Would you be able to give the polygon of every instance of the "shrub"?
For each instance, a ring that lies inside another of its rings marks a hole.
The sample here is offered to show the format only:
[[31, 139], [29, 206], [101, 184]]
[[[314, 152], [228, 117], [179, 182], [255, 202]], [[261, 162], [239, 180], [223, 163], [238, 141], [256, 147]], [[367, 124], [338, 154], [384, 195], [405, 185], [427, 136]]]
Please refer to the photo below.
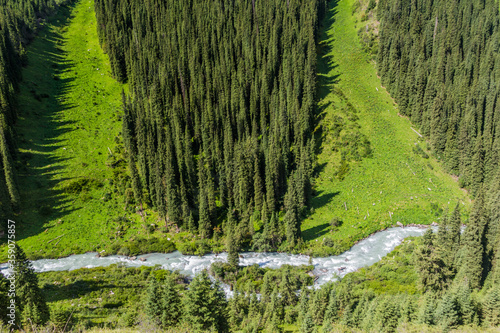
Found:
[[118, 254], [126, 256], [130, 255], [130, 249], [127, 247], [123, 247], [118, 250]]
[[327, 247], [332, 247], [334, 246], [334, 242], [333, 240], [329, 238], [325, 238], [323, 242], [323, 245]]
[[64, 188], [65, 193], [70, 194], [78, 194], [82, 192], [83, 191], [87, 191], [92, 188], [98, 188], [103, 186], [103, 183], [95, 179], [85, 178], [81, 178], [73, 181]]
[[367, 8], [366, 12], [368, 12], [375, 8], [376, 6], [376, 1], [374, 0], [370, 0], [370, 1]]
[[331, 227], [334, 228], [340, 227], [342, 224], [342, 222], [340, 218], [338, 217], [333, 217], [329, 224], [330, 224]]
[[66, 326], [66, 330], [70, 331], [69, 330], [73, 323], [73, 318], [71, 312], [60, 308], [54, 308], [51, 312], [51, 316], [50, 316], [52, 324], [59, 330], [63, 330]]

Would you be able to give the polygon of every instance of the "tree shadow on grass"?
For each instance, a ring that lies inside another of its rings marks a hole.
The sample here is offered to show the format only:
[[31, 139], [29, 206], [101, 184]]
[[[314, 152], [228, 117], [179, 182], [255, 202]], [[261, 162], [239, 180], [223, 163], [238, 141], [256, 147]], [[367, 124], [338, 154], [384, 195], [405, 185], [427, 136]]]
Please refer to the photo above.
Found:
[[63, 95], [73, 86], [73, 78], [61, 78], [61, 74], [72, 70], [75, 64], [66, 59], [66, 55], [62, 48], [64, 41], [58, 31], [69, 24], [69, 18], [73, 3], [60, 8], [57, 15], [48, 20], [55, 26], [48, 25], [40, 30], [38, 35], [28, 48], [28, 66], [23, 69], [23, 80], [19, 97], [19, 120], [16, 125], [17, 142], [19, 150], [16, 159], [16, 165], [18, 177], [18, 185], [21, 198], [20, 212], [15, 218], [19, 221], [18, 239], [26, 238], [37, 234], [48, 228], [43, 226], [48, 222], [61, 218], [75, 209], [71, 207], [72, 200], [66, 196], [60, 188], [60, 183], [66, 179], [60, 176], [65, 164], [71, 157], [56, 156], [55, 151], [64, 147], [65, 141], [61, 139], [63, 135], [73, 130], [74, 122], [62, 120], [62, 113], [76, 106], [65, 102]]
[[303, 239], [307, 241], [308, 240], [312, 240], [320, 237], [325, 234], [329, 233], [329, 223], [323, 223], [325, 224], [318, 225], [303, 231], [302, 232]]
[[51, 284], [45, 284], [42, 290], [45, 296], [47, 302], [55, 302], [65, 300], [78, 299], [94, 292], [100, 292], [107, 289], [132, 289], [138, 287], [133, 285], [128, 285], [110, 284], [102, 281], [82, 280], [78, 280], [70, 284], [59, 286]]
[[316, 154], [320, 154], [322, 150], [322, 144], [324, 140], [324, 130], [322, 122], [326, 115], [326, 110], [332, 101], [327, 99], [333, 88], [340, 80], [340, 74], [331, 74], [338, 66], [335, 62], [332, 52], [331, 43], [333, 41], [334, 37], [328, 34], [335, 21], [335, 17], [338, 11], [337, 6], [339, 0], [333, 0], [329, 2], [327, 11], [324, 18], [321, 23], [319, 36], [317, 58], [317, 94], [318, 102], [316, 112], [315, 140], [316, 144]]
[[329, 193], [325, 193], [322, 191], [318, 191], [316, 195], [312, 198], [311, 203], [311, 208], [312, 206], [315, 210], [321, 207], [326, 205], [336, 196], [340, 194], [340, 191], [331, 192]]

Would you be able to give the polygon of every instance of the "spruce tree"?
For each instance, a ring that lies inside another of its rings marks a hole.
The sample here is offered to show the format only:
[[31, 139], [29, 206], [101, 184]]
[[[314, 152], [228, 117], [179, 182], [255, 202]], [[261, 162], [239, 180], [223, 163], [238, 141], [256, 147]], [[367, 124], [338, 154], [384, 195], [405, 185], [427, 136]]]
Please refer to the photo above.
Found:
[[161, 327], [165, 329], [166, 328], [171, 327], [177, 325], [180, 319], [181, 315], [181, 301], [180, 296], [176, 288], [176, 283], [171, 274], [165, 278], [162, 284], [161, 293], [161, 305], [162, 309], [161, 318]]
[[457, 302], [460, 321], [460, 324], [465, 325], [469, 325], [473, 323], [476, 317], [476, 310], [472, 299], [470, 287], [469, 287], [468, 283], [461, 283], [458, 287], [456, 298], [457, 298]]
[[162, 298], [162, 294], [160, 285], [157, 279], [153, 275], [148, 283], [147, 292], [146, 290], [145, 311], [151, 321], [153, 321], [158, 327], [161, 323], [162, 314], [163, 310]]
[[[233, 224], [228, 226], [229, 231], [226, 237], [226, 245], [228, 253], [228, 262], [232, 269], [236, 270], [238, 268], [239, 264], [239, 255], [235, 237], [234, 234], [234, 228]], [[232, 224], [231, 220], [230, 222], [227, 222]]]
[[207, 272], [204, 270], [193, 279], [185, 296], [185, 305], [184, 310], [186, 321], [190, 324], [192, 328], [198, 331], [206, 331], [214, 329], [218, 332], [228, 332], [228, 325], [226, 315], [227, 309], [227, 302], [224, 294], [217, 283], [213, 284], [208, 276]]
[[331, 322], [331, 323], [336, 322], [339, 318], [339, 314], [340, 308], [335, 289], [333, 288], [330, 292], [328, 304], [325, 314], [325, 320]]
[[419, 283], [423, 291], [431, 290], [434, 291], [440, 290], [447, 285], [449, 278], [449, 269], [446, 265], [436, 249], [434, 243], [435, 242], [432, 230], [429, 228], [423, 236], [423, 243], [415, 250], [414, 261], [419, 274]]
[[435, 316], [435, 309], [436, 311], [434, 296], [430, 293], [426, 293], [421, 297], [420, 304], [420, 311], [419, 311], [417, 319], [419, 323], [428, 325], [432, 325], [434, 324]]
[[30, 262], [21, 248], [16, 243], [14, 252], [15, 258], [15, 262], [12, 267], [15, 278], [16, 304], [19, 308], [21, 315], [20, 322], [24, 325], [44, 325], [49, 319], [50, 315], [49, 310], [41, 290], [38, 284], [38, 278]]
[[385, 297], [380, 303], [377, 309], [376, 319], [378, 328], [380, 332], [395, 332], [400, 318], [400, 313], [399, 309], [393, 302], [390, 297]]
[[309, 300], [308, 291], [305, 289], [303, 289], [300, 294], [299, 302], [298, 317], [298, 322], [301, 323], [303, 322], [306, 316], [309, 312]]
[[300, 327], [300, 332], [303, 333], [311, 333], [315, 332], [315, 326], [311, 316], [309, 313], [306, 313], [306, 314], [302, 323]]
[[477, 289], [481, 287], [483, 276], [483, 261], [485, 253], [485, 231], [486, 221], [484, 199], [483, 191], [481, 190], [473, 206], [472, 212], [461, 240], [462, 247], [460, 251], [458, 262], [459, 268], [458, 267], [457, 279], [461, 280], [466, 279], [472, 289]]
[[282, 272], [281, 280], [279, 284], [279, 290], [283, 304], [286, 305], [295, 305], [297, 302], [297, 297], [295, 291], [295, 284], [292, 282], [290, 270], [286, 269]]
[[2, 307], [0, 309], [0, 325], [6, 325], [9, 320], [7, 316], [8, 312], [7, 306], [10, 304], [10, 300], [8, 296], [10, 281], [5, 278], [3, 274], [0, 273], [0, 304], [2, 304]]
[[499, 288], [500, 287], [496, 286], [490, 290], [487, 295], [483, 304], [485, 316], [485, 320], [489, 326], [493, 326], [492, 327], [500, 325], [500, 293]]
[[439, 305], [436, 312], [437, 323], [444, 331], [448, 331], [452, 328], [456, 327], [459, 323], [459, 319], [458, 306], [456, 298], [450, 292], [446, 292]]

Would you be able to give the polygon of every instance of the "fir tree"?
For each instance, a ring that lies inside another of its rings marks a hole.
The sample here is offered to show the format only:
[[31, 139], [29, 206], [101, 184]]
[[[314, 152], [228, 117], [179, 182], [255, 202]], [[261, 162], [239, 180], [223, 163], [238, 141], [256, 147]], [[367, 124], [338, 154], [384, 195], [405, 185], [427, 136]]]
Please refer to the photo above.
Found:
[[461, 240], [462, 246], [459, 256], [458, 263], [459, 267], [457, 277], [459, 280], [466, 279], [472, 289], [480, 288], [483, 277], [483, 261], [485, 253], [485, 231], [486, 221], [483, 192], [481, 191], [474, 204], [470, 218]]
[[172, 276], [170, 275], [165, 278], [165, 280], [162, 285], [161, 296], [161, 305], [162, 309], [161, 318], [161, 324], [162, 328], [166, 328], [174, 326], [179, 322], [181, 315], [181, 301], [180, 296], [176, 288], [176, 283]]
[[5, 278], [3, 274], [0, 273], [0, 304], [4, 305], [0, 308], [0, 324], [7, 325], [7, 323], [9, 319], [7, 316], [8, 312], [9, 314], [7, 307], [10, 303], [10, 300], [8, 296], [10, 281]]
[[19, 308], [21, 315], [20, 321], [25, 325], [44, 325], [49, 319], [50, 315], [49, 310], [41, 290], [38, 285], [38, 278], [34, 271], [32, 265], [21, 248], [16, 243], [14, 252], [15, 258], [15, 263], [12, 267], [15, 278], [16, 304]]
[[497, 285], [489, 291], [483, 304], [485, 315], [485, 319], [489, 326], [493, 326], [491, 327], [500, 325], [500, 293]]
[[302, 323], [300, 327], [300, 332], [303, 333], [311, 333], [315, 332], [315, 326], [311, 316], [309, 313], [306, 313], [306, 314]]
[[228, 325], [226, 317], [226, 312], [227, 302], [223, 293], [218, 284], [212, 284], [206, 271], [201, 271], [193, 280], [190, 285], [185, 297], [185, 317], [187, 321], [195, 330], [204, 331], [214, 329], [218, 332], [228, 332]]

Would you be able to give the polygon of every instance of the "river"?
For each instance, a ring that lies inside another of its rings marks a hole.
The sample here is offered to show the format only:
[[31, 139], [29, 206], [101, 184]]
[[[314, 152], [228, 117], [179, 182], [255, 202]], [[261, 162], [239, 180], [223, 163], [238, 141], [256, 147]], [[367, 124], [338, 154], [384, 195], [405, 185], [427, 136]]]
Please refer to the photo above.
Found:
[[[104, 257], [98, 257], [96, 252], [69, 256], [58, 259], [43, 259], [31, 261], [36, 272], [71, 270], [82, 268], [103, 267], [118, 263], [131, 267], [160, 265], [164, 268], [170, 270], [178, 270], [182, 274], [192, 277], [198, 272], [210, 266], [214, 262], [227, 260], [227, 253], [200, 256], [182, 255], [179, 251], [166, 254], [154, 253], [137, 256], [137, 259], [133, 260], [125, 256], [116, 255]], [[369, 266], [379, 261], [390, 252], [408, 236], [422, 236], [428, 228], [410, 227], [394, 227], [376, 233], [354, 245], [351, 249], [340, 255], [316, 258], [312, 258], [312, 263], [314, 267], [313, 273], [317, 278], [315, 282], [316, 287], [363, 267]], [[257, 252], [247, 252], [241, 253], [240, 266], [247, 266], [257, 264], [262, 267], [269, 268], [278, 268], [284, 264], [295, 265], [307, 265], [309, 261], [309, 256], [271, 252], [265, 253]], [[9, 271], [7, 264], [1, 264], [0, 269], [4, 274]], [[139, 259], [144, 257], [145, 261]]]

